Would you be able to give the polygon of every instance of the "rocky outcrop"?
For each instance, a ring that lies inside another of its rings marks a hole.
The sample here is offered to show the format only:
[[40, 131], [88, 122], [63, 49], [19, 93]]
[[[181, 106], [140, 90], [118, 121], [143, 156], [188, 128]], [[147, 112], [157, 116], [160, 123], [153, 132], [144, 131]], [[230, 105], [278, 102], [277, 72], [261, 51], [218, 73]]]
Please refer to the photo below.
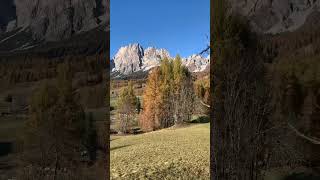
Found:
[[0, 28], [4, 32], [12, 31], [18, 28], [22, 28], [30, 31], [34, 39], [50, 41], [58, 41], [70, 38], [72, 35], [93, 29], [99, 26], [105, 25], [109, 15], [106, 14], [107, 2], [106, 0], [2, 0], [0, 4], [4, 10], [8, 8], [8, 7], [15, 6], [13, 12], [3, 11], [0, 17]]
[[26, 0], [15, 0], [16, 7], [17, 23], [17, 27], [30, 27], [32, 32], [33, 32], [34, 38], [40, 39], [43, 38], [49, 41], [55, 41], [69, 38], [75, 33], [92, 29], [96, 27], [103, 22], [101, 18], [103, 15], [105, 8], [102, 1], [90, 0], [32, 0], [34, 1]]
[[[147, 71], [155, 67], [160, 65], [160, 61], [165, 58], [174, 59], [170, 55], [168, 51], [164, 49], [157, 49], [153, 47], [150, 47], [144, 50], [139, 44], [131, 44], [127, 46], [121, 47], [113, 59], [111, 63], [114, 65], [113, 72], [118, 72], [122, 74], [127, 75], [140, 71]], [[186, 66], [191, 72], [202, 72], [208, 67], [209, 63], [209, 57], [205, 58], [199, 55], [193, 55], [187, 58], [182, 58], [182, 64]]]
[[108, 8], [110, 0], [0, 0], [0, 54], [5, 54], [27, 52], [39, 52], [42, 54], [49, 54], [49, 56], [59, 57], [68, 54], [85, 54], [100, 53], [107, 50], [107, 36], [106, 32], [110, 30]]
[[297, 29], [303, 25], [310, 14], [315, 11], [319, 11], [320, 4], [319, 0], [230, 0], [230, 3], [233, 10], [234, 11], [243, 15], [247, 17], [250, 21], [252, 26], [257, 32], [268, 33], [273, 34], [288, 31], [293, 31]]
[[148, 70], [156, 66], [158, 66], [161, 60], [162, 59], [166, 58], [170, 58], [170, 55], [168, 51], [164, 49], [157, 49], [153, 47], [150, 47], [145, 50], [143, 60], [143, 64], [142, 69], [147, 70]]
[[209, 57], [205, 58], [199, 55], [193, 55], [188, 57], [184, 59], [183, 60], [183, 64], [190, 70], [188, 71], [195, 72], [201, 72], [205, 70], [210, 63], [210, 59]]
[[143, 60], [142, 60], [144, 55], [143, 48], [138, 44], [130, 44], [130, 45], [123, 47], [121, 47], [117, 53], [114, 58], [114, 62], [115, 66], [114, 70], [117, 71], [118, 71], [124, 74], [128, 74], [141, 70], [141, 68], [143, 65]]

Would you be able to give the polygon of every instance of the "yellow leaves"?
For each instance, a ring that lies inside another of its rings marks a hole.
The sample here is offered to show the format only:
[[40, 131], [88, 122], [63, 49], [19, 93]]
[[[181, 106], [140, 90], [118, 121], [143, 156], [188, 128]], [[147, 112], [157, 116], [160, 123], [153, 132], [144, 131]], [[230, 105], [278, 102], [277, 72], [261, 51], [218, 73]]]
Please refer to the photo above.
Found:
[[[129, 82], [128, 86], [123, 88], [121, 91], [118, 102], [118, 105], [119, 111], [130, 111], [134, 111], [135, 106], [137, 102], [136, 99], [132, 82]], [[128, 113], [130, 112], [126, 112]]]
[[156, 110], [159, 108], [160, 102], [159, 103], [160, 88], [159, 86], [160, 82], [159, 75], [160, 77], [160, 72], [159, 68], [155, 68], [149, 75], [146, 88], [143, 95], [143, 101], [144, 99], [143, 108], [143, 112], [139, 122], [142, 129], [146, 131], [153, 130], [156, 128], [157, 120], [157, 114]]
[[203, 100], [204, 100], [207, 104], [209, 100], [210, 88], [210, 77], [208, 76], [205, 77], [200, 79], [195, 82], [195, 90], [198, 97]]

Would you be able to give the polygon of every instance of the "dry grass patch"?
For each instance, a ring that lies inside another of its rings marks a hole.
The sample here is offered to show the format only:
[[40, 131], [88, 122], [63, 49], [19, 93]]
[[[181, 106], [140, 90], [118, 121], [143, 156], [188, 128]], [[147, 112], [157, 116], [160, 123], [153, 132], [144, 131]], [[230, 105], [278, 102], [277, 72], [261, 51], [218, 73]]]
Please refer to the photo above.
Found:
[[119, 136], [111, 136], [111, 179], [209, 179], [210, 175], [210, 123], [205, 124], [193, 125], [182, 128], [171, 128], [139, 135]]

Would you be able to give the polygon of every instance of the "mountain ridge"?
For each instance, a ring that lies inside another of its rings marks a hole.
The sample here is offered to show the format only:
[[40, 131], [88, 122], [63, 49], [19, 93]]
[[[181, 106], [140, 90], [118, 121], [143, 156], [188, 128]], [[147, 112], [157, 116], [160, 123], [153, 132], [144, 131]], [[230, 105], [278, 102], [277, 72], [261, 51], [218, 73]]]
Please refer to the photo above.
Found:
[[[67, 49], [71, 51], [80, 51], [85, 53], [89, 50], [91, 54], [96, 49], [99, 51], [101, 44], [108, 44], [105, 42], [101, 43], [101, 41], [107, 41], [107, 33], [109, 30], [109, 14], [107, 12], [109, 0], [53, 0], [5, 0], [0, 2], [1, 9], [7, 9], [9, 10], [0, 12], [0, 54], [20, 54], [24, 52], [43, 52], [44, 48], [51, 52], [50, 47], [61, 52], [63, 51], [68, 54]], [[95, 44], [89, 35], [93, 37], [99, 36], [100, 38], [96, 39], [97, 43]], [[85, 42], [87, 42], [87, 47], [85, 47]], [[88, 45], [94, 45], [93, 48]], [[108, 48], [101, 48], [105, 50]]]
[[291, 32], [296, 30], [303, 26], [310, 15], [315, 12], [320, 12], [320, 0], [283, 0], [279, 1], [271, 0], [230, 0], [230, 4], [232, 11], [247, 17], [252, 27], [256, 32], [268, 34], [276, 34], [284, 32]]
[[[115, 55], [111, 60], [111, 64], [112, 72], [117, 72], [124, 75], [129, 75], [141, 71], [147, 71], [155, 67], [160, 65], [160, 61], [165, 58], [173, 59], [165, 48], [148, 47], [145, 49], [138, 43], [133, 43], [126, 46], [120, 47], [118, 51]], [[200, 72], [205, 71], [208, 67], [210, 63], [210, 58], [201, 56], [201, 55], [194, 54], [185, 58], [181, 58], [182, 64], [188, 68], [192, 72]]]

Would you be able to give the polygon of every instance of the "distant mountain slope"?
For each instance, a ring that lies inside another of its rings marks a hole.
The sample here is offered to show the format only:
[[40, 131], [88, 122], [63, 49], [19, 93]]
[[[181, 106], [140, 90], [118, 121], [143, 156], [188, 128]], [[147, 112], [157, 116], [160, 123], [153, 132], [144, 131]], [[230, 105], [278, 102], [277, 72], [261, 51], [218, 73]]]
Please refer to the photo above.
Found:
[[30, 39], [30, 33], [15, 31], [10, 34], [17, 34], [13, 36], [0, 36], [0, 57], [23, 55], [41, 56], [49, 58], [53, 58], [66, 56], [71, 55], [84, 55], [84, 56], [96, 54], [106, 54], [108, 47], [108, 39], [107, 34], [103, 27], [99, 27], [92, 30], [85, 32], [77, 34], [66, 40], [47, 42], [43, 40], [41, 41]]
[[314, 12], [319, 12], [320, 8], [320, 0], [230, 0], [230, 4], [234, 11], [239, 13], [247, 17], [250, 21], [253, 28], [258, 32], [275, 34], [277, 33], [289, 31], [294, 31], [301, 27], [305, 23], [307, 18]]

